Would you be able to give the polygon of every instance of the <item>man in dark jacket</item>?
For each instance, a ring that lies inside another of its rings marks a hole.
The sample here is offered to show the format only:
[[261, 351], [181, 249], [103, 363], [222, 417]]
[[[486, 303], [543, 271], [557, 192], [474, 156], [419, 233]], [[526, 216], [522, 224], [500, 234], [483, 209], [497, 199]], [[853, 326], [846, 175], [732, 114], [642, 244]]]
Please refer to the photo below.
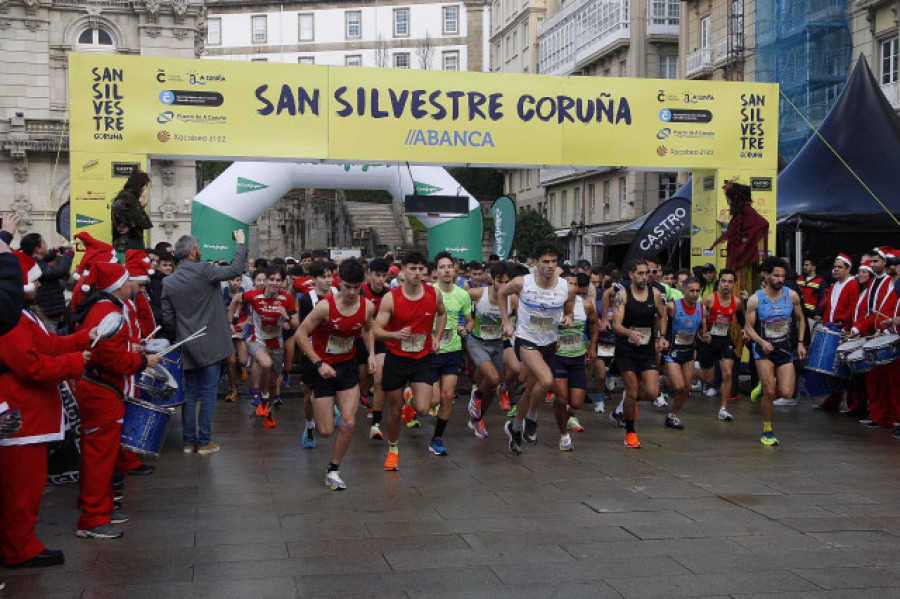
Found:
[[144, 249], [144, 232], [153, 226], [146, 210], [149, 202], [146, 194], [146, 190], [150, 182], [149, 174], [137, 169], [127, 180], [123, 188], [116, 196], [111, 207], [111, 218], [113, 245], [118, 253], [123, 253], [128, 249]]
[[44, 238], [38, 233], [29, 233], [23, 237], [20, 243], [20, 250], [27, 255], [34, 259], [41, 271], [40, 284], [36, 298], [36, 303], [48, 321], [56, 325], [56, 332], [60, 332], [65, 325], [66, 310], [65, 289], [69, 278], [74, 252], [73, 248], [67, 247], [54, 248], [48, 251], [47, 244]]

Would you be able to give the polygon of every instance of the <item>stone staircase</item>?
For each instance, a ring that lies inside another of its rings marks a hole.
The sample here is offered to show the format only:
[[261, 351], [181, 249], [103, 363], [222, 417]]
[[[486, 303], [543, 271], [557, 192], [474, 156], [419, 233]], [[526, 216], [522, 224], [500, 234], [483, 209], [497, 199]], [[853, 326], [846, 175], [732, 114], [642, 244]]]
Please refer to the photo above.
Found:
[[402, 216], [402, 208], [389, 204], [383, 204], [363, 202], [348, 202], [346, 204], [350, 216], [351, 228], [354, 234], [365, 229], [373, 229], [376, 233], [379, 253], [399, 247], [407, 247], [412, 242], [412, 233], [407, 221]]

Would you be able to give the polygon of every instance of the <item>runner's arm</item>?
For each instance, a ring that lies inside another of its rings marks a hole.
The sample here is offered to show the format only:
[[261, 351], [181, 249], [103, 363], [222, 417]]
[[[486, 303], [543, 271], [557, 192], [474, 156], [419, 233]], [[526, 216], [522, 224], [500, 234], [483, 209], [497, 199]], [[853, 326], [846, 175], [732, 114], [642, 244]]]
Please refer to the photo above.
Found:
[[596, 359], [597, 345], [600, 329], [600, 323], [595, 303], [586, 303], [585, 308], [590, 332], [589, 334], [588, 359], [592, 361]]
[[632, 331], [623, 326], [623, 322], [625, 311], [626, 293], [624, 289], [616, 291], [614, 298], [613, 323], [612, 324], [613, 332], [616, 334], [627, 338], [631, 335]]
[[567, 283], [568, 293], [568, 297], [563, 307], [563, 315], [562, 322], [563, 326], [571, 326], [574, 319], [574, 309], [576, 293], [576, 287]]
[[327, 302], [320, 302], [302, 322], [293, 337], [303, 353], [313, 364], [321, 359], [315, 352], [310, 341], [310, 336], [313, 330], [328, 320], [329, 307]]
[[[447, 311], [444, 305], [441, 293], [436, 293], [436, 321], [437, 325], [434, 330], [437, 331], [442, 331], [445, 329], [447, 321]], [[441, 335], [432, 335], [432, 353], [439, 353]]]
[[385, 328], [390, 320], [393, 312], [393, 295], [388, 292], [383, 298], [380, 304], [379, 311], [375, 318], [373, 331], [376, 340], [392, 340], [401, 338], [397, 336], [398, 331], [387, 331]]
[[374, 340], [374, 323], [375, 313], [374, 304], [369, 300], [364, 298], [366, 305], [366, 320], [365, 318], [363, 341], [370, 357], [374, 357], [375, 353]]
[[744, 332], [749, 339], [755, 343], [761, 346], [766, 342], [758, 335], [755, 329], [756, 325], [758, 299], [756, 295], [752, 295], [748, 300], [745, 312], [746, 317], [745, 319]]
[[798, 343], [803, 344], [806, 334], [806, 318], [803, 312], [803, 306], [799, 294], [792, 290], [790, 290], [790, 296], [793, 308], [793, 315], [797, 323]]
[[498, 293], [498, 306], [501, 318], [501, 322], [506, 335], [511, 336], [507, 331], [510, 327], [509, 315], [508, 313], [507, 298], [514, 295], [517, 296], [521, 293], [524, 281], [523, 277], [517, 277], [501, 287]]
[[230, 325], [234, 322], [234, 319], [243, 304], [242, 297], [242, 293], [234, 295], [228, 309], [228, 321]]

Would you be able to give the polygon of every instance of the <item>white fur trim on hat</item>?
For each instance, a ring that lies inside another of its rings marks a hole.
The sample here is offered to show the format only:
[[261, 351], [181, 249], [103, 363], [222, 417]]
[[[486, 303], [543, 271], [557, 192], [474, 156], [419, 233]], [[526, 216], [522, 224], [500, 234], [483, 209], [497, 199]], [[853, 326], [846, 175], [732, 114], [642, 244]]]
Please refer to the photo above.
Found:
[[36, 290], [36, 285], [32, 282], [25, 285], [24, 286], [24, 291], [27, 293], [31, 292]]
[[139, 275], [141, 276], [129, 276], [129, 280], [134, 281], [140, 281], [138, 282], [145, 281], [143, 282], [149, 281], [149, 276], [143, 275]]
[[122, 287], [128, 280], [128, 275], [127, 270], [117, 281], [108, 287], [101, 289], [102, 292], [110, 293]]
[[84, 293], [88, 293], [90, 290], [90, 286], [86, 284], [82, 284], [84, 285], [81, 285], [81, 289]]
[[839, 260], [845, 263], [848, 267], [852, 267], [853, 266], [852, 261], [846, 254], [840, 253], [836, 258], [836, 260]]

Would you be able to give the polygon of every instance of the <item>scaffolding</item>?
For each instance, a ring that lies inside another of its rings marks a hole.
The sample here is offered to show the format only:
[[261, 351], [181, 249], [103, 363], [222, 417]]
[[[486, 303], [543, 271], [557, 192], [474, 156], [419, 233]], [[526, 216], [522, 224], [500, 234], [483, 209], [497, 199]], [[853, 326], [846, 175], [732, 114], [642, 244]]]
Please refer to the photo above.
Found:
[[[756, 81], [778, 83], [782, 92], [813, 125], [818, 126], [828, 112], [842, 89], [849, 71], [852, 47], [851, 37], [845, 10], [845, 0], [756, 0]], [[782, 98], [779, 113], [779, 154], [789, 162], [808, 140], [812, 132], [801, 116]]]

